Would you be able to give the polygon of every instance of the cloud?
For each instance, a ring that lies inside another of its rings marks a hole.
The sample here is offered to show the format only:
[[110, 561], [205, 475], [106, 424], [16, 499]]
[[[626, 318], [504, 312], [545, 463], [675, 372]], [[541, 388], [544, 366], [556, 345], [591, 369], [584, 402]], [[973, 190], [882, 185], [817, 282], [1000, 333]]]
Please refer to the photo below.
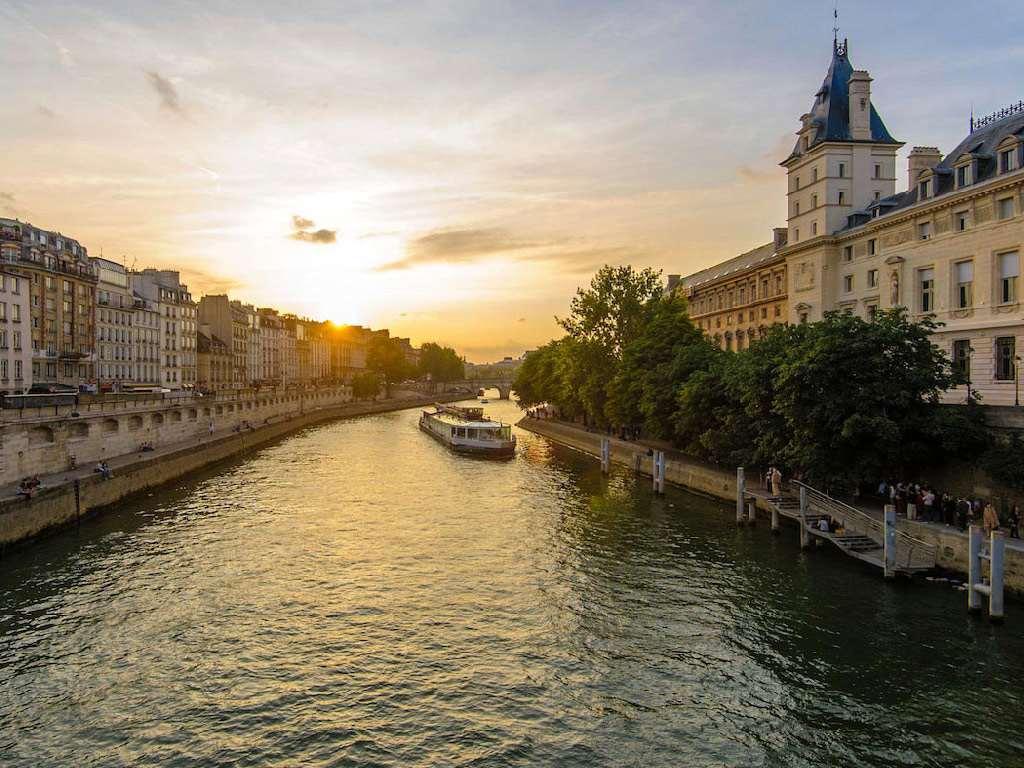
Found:
[[745, 181], [753, 183], [771, 182], [775, 182], [779, 180], [780, 176], [779, 170], [776, 168], [760, 170], [743, 164], [737, 170], [738, 175]]
[[327, 244], [336, 242], [336, 230], [321, 229], [317, 230], [311, 230], [315, 225], [314, 221], [298, 215], [292, 215], [292, 222], [293, 232], [288, 236], [292, 239], [304, 242], [323, 244]]
[[521, 323], [526, 322], [526, 318], [525, 317], [521, 317], [519, 318], [518, 318], [517, 322]]
[[545, 242], [522, 239], [498, 228], [466, 228], [434, 231], [418, 237], [407, 243], [406, 258], [379, 266], [377, 271], [387, 271], [407, 269], [417, 265], [435, 263], [468, 263], [503, 253], [519, 252], [554, 245], [552, 241]]
[[36, 110], [37, 114], [50, 119], [55, 119], [57, 115], [53, 110], [45, 106], [41, 105], [37, 105]]
[[187, 117], [184, 107], [180, 103], [178, 92], [176, 88], [172, 82], [155, 71], [147, 71], [147, 78], [151, 86], [160, 98], [161, 107], [177, 114], [182, 117]]

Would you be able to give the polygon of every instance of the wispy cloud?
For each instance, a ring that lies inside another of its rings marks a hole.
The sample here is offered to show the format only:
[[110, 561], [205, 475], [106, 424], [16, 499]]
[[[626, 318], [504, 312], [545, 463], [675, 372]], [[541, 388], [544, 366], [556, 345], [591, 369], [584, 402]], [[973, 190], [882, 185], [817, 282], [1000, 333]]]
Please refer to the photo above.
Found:
[[151, 70], [146, 72], [148, 82], [160, 99], [160, 104], [162, 108], [174, 113], [181, 117], [187, 117], [186, 112], [180, 101], [178, 91], [175, 85], [169, 80], [156, 71]]
[[50, 119], [55, 119], [57, 116], [55, 112], [51, 109], [43, 105], [37, 105], [36, 110], [37, 114]]
[[316, 225], [314, 221], [298, 215], [292, 215], [292, 222], [293, 232], [288, 236], [292, 239], [300, 241], [321, 244], [328, 244], [336, 242], [337, 230], [320, 229], [316, 230], [311, 229]]
[[401, 270], [424, 264], [439, 263], [464, 263], [476, 261], [499, 254], [517, 252], [551, 246], [553, 242], [524, 239], [499, 228], [467, 228], [435, 231], [417, 237], [407, 244], [405, 258], [379, 266], [378, 271]]

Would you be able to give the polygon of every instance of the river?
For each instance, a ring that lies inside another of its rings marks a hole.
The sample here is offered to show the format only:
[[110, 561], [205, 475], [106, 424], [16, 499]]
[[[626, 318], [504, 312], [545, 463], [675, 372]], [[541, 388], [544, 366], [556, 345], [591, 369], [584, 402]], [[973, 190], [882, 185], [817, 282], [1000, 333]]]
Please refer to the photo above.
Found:
[[[123, 504], [99, 518], [7, 555], [0, 563], [0, 766], [992, 766], [1024, 763], [1024, 613], [1011, 604], [1004, 627], [966, 615], [964, 594], [937, 583], [884, 583], [875, 573], [828, 550], [800, 553], [795, 530], [736, 529], [728, 506], [673, 489], [655, 498], [647, 481], [620, 469], [604, 479], [595, 460], [522, 431], [516, 459], [500, 463], [456, 456], [416, 429], [417, 410], [341, 421], [307, 430], [237, 460]], [[494, 401], [487, 412], [510, 422], [519, 416], [514, 404]]]

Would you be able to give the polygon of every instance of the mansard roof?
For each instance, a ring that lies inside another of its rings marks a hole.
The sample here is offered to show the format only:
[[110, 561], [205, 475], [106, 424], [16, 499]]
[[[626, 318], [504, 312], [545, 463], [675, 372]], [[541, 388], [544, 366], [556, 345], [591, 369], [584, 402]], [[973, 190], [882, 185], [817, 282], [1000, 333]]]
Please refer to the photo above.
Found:
[[769, 242], [733, 258], [683, 278], [678, 285], [685, 287], [696, 287], [715, 280], [744, 272], [769, 261], [778, 256], [774, 242]]
[[[998, 176], [997, 149], [1006, 138], [1012, 137], [1024, 143], [1024, 106], [1018, 111], [1009, 113], [1006, 117], [987, 123], [971, 132], [937, 165], [932, 168], [935, 191], [929, 200], [956, 191], [955, 168], [963, 158], [976, 162], [969, 188]], [[873, 209], [882, 208], [877, 217], [883, 217], [918, 203], [919, 190], [915, 184], [914, 188], [872, 203], [863, 211], [855, 211], [850, 216], [850, 221], [845, 229], [850, 229], [865, 223], [864, 217], [872, 218]]]
[[[849, 81], [854, 69], [849, 59], [846, 40], [841, 44], [836, 41], [833, 47], [833, 57], [821, 87], [815, 96], [815, 101], [809, 113], [810, 123], [817, 128], [810, 143], [810, 148], [825, 141], [853, 142], [850, 128], [849, 105]], [[901, 143], [892, 137], [872, 103], [870, 109], [871, 142], [893, 144]], [[799, 138], [791, 154], [787, 160], [802, 154]]]

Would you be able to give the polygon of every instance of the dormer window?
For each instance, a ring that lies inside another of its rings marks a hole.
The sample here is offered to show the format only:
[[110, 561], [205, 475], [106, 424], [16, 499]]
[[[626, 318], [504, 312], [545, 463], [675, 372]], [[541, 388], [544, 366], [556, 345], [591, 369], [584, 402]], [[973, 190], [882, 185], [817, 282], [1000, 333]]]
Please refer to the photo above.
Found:
[[1007, 149], [999, 152], [999, 173], [1004, 174], [1016, 169], [1015, 168], [1015, 157], [1016, 153], [1014, 149]]
[[971, 178], [970, 165], [966, 164], [956, 167], [956, 185], [958, 189], [971, 185]]
[[931, 184], [931, 180], [926, 180], [919, 183], [919, 199], [925, 199], [930, 196]]

